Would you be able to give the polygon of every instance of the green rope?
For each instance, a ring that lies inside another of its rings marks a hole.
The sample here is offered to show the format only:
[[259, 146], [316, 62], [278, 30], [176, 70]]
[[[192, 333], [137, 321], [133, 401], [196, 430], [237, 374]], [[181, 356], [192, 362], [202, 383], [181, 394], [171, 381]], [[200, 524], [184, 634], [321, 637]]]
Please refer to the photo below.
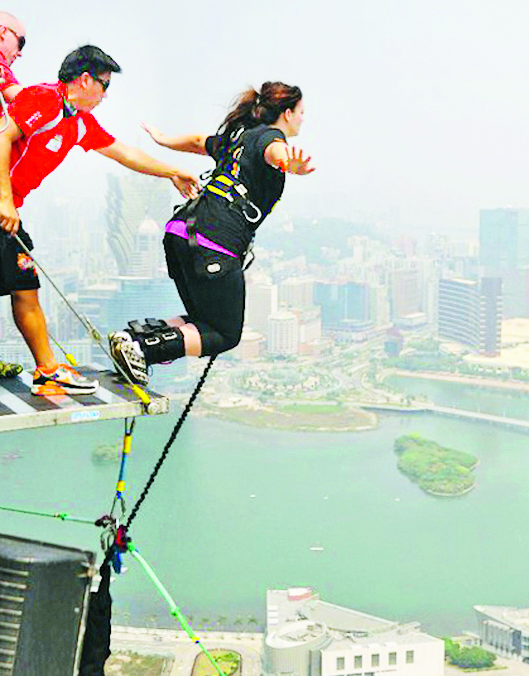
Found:
[[148, 576], [153, 582], [161, 596], [165, 599], [169, 606], [171, 614], [176, 618], [186, 633], [193, 642], [198, 645], [220, 676], [226, 676], [213, 657], [203, 645], [198, 637], [194, 634], [193, 630], [187, 621], [185, 617], [151, 567], [137, 551], [132, 543], [128, 543], [128, 549], [131, 554], [140, 564]]
[[94, 525], [94, 520], [70, 516], [65, 512], [57, 512], [53, 513], [43, 512], [32, 510], [8, 507], [0, 506], [0, 510], [5, 511], [27, 514], [46, 517], [59, 519], [63, 521], [71, 521], [79, 523], [83, 523], [87, 524]]

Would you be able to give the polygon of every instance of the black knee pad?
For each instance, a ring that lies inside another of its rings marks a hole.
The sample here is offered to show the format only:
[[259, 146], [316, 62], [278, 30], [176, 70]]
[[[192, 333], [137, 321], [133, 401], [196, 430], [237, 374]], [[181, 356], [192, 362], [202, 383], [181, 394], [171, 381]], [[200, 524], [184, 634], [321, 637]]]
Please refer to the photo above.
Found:
[[183, 335], [179, 328], [169, 326], [164, 320], [160, 320], [153, 318], [146, 318], [143, 325], [136, 320], [128, 322], [128, 331], [134, 340], [138, 341], [145, 357], [147, 364], [152, 364], [172, 361], [185, 355], [185, 348]]

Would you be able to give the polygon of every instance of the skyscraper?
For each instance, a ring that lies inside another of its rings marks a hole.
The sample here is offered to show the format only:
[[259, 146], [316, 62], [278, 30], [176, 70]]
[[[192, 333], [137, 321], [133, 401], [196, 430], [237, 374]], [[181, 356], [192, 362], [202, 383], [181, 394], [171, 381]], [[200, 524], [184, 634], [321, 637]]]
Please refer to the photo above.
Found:
[[503, 282], [503, 317], [529, 317], [529, 296], [527, 286], [527, 275], [529, 267], [529, 209], [493, 209], [480, 211], [480, 263], [484, 275], [491, 277], [500, 277]]
[[169, 220], [171, 213], [171, 206], [173, 195], [168, 181], [133, 173], [122, 176], [108, 175], [107, 210], [106, 214], [107, 222], [108, 241], [116, 259], [120, 275], [130, 275], [129, 265], [137, 243], [136, 238], [140, 224], [144, 223], [146, 216], [161, 224]]

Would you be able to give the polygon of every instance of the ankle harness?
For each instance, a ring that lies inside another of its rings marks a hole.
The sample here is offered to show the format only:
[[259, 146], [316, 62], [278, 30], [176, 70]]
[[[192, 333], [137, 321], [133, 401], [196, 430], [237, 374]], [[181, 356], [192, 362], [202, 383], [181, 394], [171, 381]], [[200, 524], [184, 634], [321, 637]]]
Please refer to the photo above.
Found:
[[143, 352], [148, 365], [157, 363], [170, 362], [185, 355], [185, 348], [183, 335], [179, 328], [169, 326], [164, 320], [160, 320], [153, 318], [146, 318], [143, 326], [138, 320], [128, 321], [128, 331], [133, 339], [138, 341]]

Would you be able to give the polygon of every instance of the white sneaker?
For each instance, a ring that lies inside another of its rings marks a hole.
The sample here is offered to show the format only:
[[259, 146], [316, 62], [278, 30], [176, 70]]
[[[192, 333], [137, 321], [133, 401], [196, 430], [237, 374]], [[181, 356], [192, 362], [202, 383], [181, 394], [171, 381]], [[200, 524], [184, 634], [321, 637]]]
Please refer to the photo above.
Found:
[[142, 350], [137, 340], [133, 341], [131, 336], [126, 331], [110, 333], [108, 337], [111, 355], [113, 359], [133, 382], [143, 385], [148, 384], [147, 364]]

